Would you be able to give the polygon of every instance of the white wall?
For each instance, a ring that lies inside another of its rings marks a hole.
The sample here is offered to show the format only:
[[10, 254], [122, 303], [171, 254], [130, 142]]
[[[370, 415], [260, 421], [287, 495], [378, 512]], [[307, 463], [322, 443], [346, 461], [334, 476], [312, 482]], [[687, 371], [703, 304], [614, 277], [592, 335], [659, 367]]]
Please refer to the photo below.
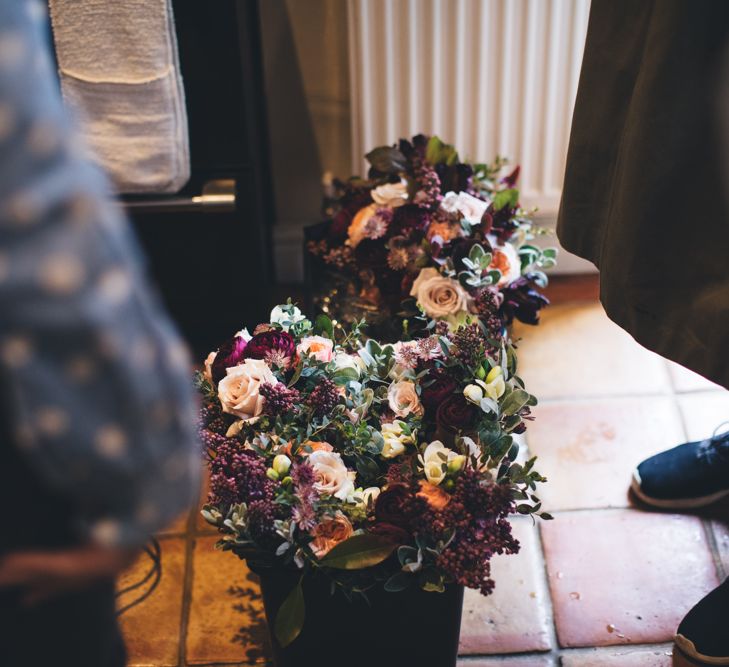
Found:
[[[540, 208], [539, 219], [553, 226], [559, 201], [567, 145], [589, 10], [589, 0], [284, 0], [268, 0], [285, 7], [296, 52], [312, 140], [316, 145], [318, 173], [328, 170], [343, 176], [365, 171], [363, 156], [370, 148], [421, 132], [437, 134], [458, 147], [463, 157], [488, 161], [499, 153], [522, 165], [522, 203]], [[297, 215], [291, 215], [293, 188], [285, 184], [297, 178], [286, 152], [273, 159], [279, 206], [274, 234], [279, 280], [292, 283], [301, 276], [301, 228], [319, 217], [309, 204], [295, 208]], [[563, 252], [559, 272], [582, 272], [594, 269], [591, 264]], [[290, 122], [291, 109], [271, 109], [281, 125]], [[282, 82], [270, 77], [269, 86], [281, 88]]]

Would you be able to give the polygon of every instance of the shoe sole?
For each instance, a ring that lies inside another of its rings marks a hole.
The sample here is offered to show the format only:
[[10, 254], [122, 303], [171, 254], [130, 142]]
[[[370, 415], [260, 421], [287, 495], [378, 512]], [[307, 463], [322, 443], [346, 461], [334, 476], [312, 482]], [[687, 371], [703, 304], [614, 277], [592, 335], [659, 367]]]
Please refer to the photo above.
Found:
[[[729, 495], [729, 489], [705, 496], [693, 498], [675, 499], [659, 499], [651, 497], [641, 490], [641, 486], [642, 482], [637, 468], [633, 472], [633, 478], [631, 484], [631, 488], [633, 492], [641, 502], [654, 507], [662, 509], [696, 509], [710, 505], [724, 498]], [[716, 663], [719, 664], [729, 664], [729, 663]]]
[[691, 659], [707, 665], [729, 665], [729, 657], [714, 657], [704, 655], [698, 651], [692, 641], [680, 634], [677, 634], [674, 639], [676, 645], [687, 657]]

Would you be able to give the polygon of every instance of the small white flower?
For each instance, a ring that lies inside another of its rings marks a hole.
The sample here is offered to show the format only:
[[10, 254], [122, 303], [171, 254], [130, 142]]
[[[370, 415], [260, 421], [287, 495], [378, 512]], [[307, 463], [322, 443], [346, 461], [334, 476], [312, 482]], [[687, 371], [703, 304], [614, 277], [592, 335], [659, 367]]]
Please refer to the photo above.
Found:
[[479, 385], [473, 384], [469, 384], [464, 388], [463, 392], [464, 396], [468, 401], [478, 405], [483, 397], [484, 395], [483, 391]]
[[506, 388], [502, 367], [496, 365], [488, 374], [485, 381], [477, 380], [476, 381], [483, 389], [486, 396], [496, 402], [505, 392]]
[[272, 463], [272, 467], [281, 477], [287, 474], [291, 466], [291, 459], [287, 456], [283, 454], [278, 454], [280, 455], [275, 456]]
[[385, 458], [394, 458], [402, 454], [406, 451], [407, 445], [412, 445], [415, 441], [412, 435], [406, 435], [403, 431], [402, 422], [396, 421], [390, 423], [386, 423], [382, 425], [381, 432], [384, 439], [383, 449], [381, 455]]
[[441, 204], [441, 208], [450, 213], [454, 213], [459, 212], [465, 219], [474, 224], [480, 223], [483, 215], [492, 202], [482, 200], [474, 196], [462, 191], [458, 193], [452, 191], [445, 194]]
[[270, 317], [270, 323], [281, 325], [284, 330], [287, 332], [290, 326], [306, 319], [299, 308], [294, 305], [277, 305], [272, 309]]

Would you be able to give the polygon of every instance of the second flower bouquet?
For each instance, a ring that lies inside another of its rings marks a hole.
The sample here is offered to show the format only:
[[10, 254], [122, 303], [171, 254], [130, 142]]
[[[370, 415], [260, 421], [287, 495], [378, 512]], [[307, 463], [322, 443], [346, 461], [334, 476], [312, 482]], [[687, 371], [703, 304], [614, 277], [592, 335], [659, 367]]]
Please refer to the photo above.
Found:
[[476, 324], [452, 330], [444, 323], [434, 323], [427, 336], [414, 340], [384, 345], [371, 339], [362, 344], [359, 324], [338, 335], [326, 315], [312, 322], [290, 303], [274, 308], [270, 322], [256, 326], [252, 335], [243, 329], [209, 357], [197, 380], [203, 399], [201, 430], [210, 468], [210, 496], [202, 515], [223, 534], [218, 547], [255, 562], [297, 573], [296, 582], [279, 610], [273, 629], [276, 641], [282, 648], [295, 641], [304, 624], [306, 605], [301, 585], [309, 577], [325, 577], [334, 595], [365, 596], [382, 589], [393, 594], [415, 587], [436, 594], [451, 586], [467, 586], [488, 595], [494, 588], [489, 566], [493, 554], [514, 554], [520, 549], [507, 518], [513, 514], [537, 514], [546, 519], [534, 490], [543, 479], [534, 469], [534, 459], [522, 461], [513, 435], [524, 431], [535, 401], [518, 375], [515, 349], [502, 339], [491, 338]]

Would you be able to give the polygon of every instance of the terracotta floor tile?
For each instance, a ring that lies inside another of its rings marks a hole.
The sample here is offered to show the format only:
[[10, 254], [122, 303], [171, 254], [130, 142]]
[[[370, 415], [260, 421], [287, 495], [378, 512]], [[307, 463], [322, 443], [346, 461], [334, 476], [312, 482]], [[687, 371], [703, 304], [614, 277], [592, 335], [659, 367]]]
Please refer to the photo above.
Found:
[[[679, 402], [684, 418], [689, 439], [696, 440], [710, 437], [718, 426], [729, 419], [729, 391], [721, 389], [717, 391], [696, 393], [679, 396]], [[729, 429], [729, 425], [725, 425], [722, 429]]]
[[[179, 640], [184, 582], [185, 558], [185, 540], [177, 538], [160, 539], [162, 558], [162, 574], [159, 584], [150, 596], [138, 605], [125, 612], [121, 617], [121, 624], [128, 650], [130, 665], [153, 665], [157, 667], [164, 667], [178, 664], [179, 654]], [[120, 577], [118, 584], [120, 590], [140, 581], [150, 569], [151, 562], [146, 555], [142, 555], [133, 566]], [[150, 587], [145, 586], [123, 595], [119, 601], [120, 606], [124, 606], [136, 599]]]
[[649, 398], [628, 398], [550, 403], [537, 406], [534, 411], [537, 420], [530, 424], [526, 434], [530, 452], [539, 457], [537, 469], [550, 480], [538, 490], [538, 494], [543, 501], [545, 509], [571, 509], [601, 507], [624, 507], [628, 505], [628, 492], [633, 468], [645, 458], [681, 442], [683, 438], [681, 418], [671, 397], [653, 397]]
[[614, 648], [604, 649], [574, 650], [564, 653], [561, 658], [561, 667], [672, 667], [672, 648], [670, 644], [659, 647], [651, 648]]
[[460, 654], [514, 653], [550, 649], [547, 587], [544, 578], [544, 571], [536, 529], [530, 519], [516, 519], [513, 524], [513, 532], [521, 544], [520, 554], [496, 556], [492, 562], [492, 571], [496, 586], [494, 593], [486, 598], [477, 591], [468, 588], [465, 595], [460, 644]]
[[179, 516], [168, 526], [161, 531], [158, 535], [162, 536], [185, 533], [187, 530], [190, 511], [189, 510], [184, 512]]
[[706, 542], [702, 523], [697, 517], [643, 512], [635, 510], [606, 510], [558, 514], [556, 520], [541, 524], [558, 636], [561, 645], [568, 647], [593, 646], [633, 643], [654, 643], [670, 641], [678, 624], [688, 609], [718, 583], [712, 556]]
[[670, 375], [675, 391], [680, 392], [686, 392], [721, 389], [720, 386], [684, 367], [671, 361], [667, 361]]
[[527, 656], [501, 657], [482, 658], [461, 660], [458, 661], [458, 667], [553, 667], [555, 663], [550, 656], [538, 655], [531, 655]]
[[267, 634], [264, 612], [257, 579], [248, 569], [245, 562], [231, 554], [214, 550], [213, 546], [217, 537], [201, 537], [196, 541], [193, 564], [194, 571], [187, 641], [187, 657], [189, 664], [265, 661]]
[[667, 369], [663, 359], [641, 347], [626, 333], [608, 319], [600, 304], [590, 304], [555, 306], [546, 310], [541, 324], [536, 327], [521, 325], [515, 328], [514, 336], [524, 338], [519, 348], [520, 373], [526, 381], [527, 388], [541, 399], [669, 392], [670, 386]]

